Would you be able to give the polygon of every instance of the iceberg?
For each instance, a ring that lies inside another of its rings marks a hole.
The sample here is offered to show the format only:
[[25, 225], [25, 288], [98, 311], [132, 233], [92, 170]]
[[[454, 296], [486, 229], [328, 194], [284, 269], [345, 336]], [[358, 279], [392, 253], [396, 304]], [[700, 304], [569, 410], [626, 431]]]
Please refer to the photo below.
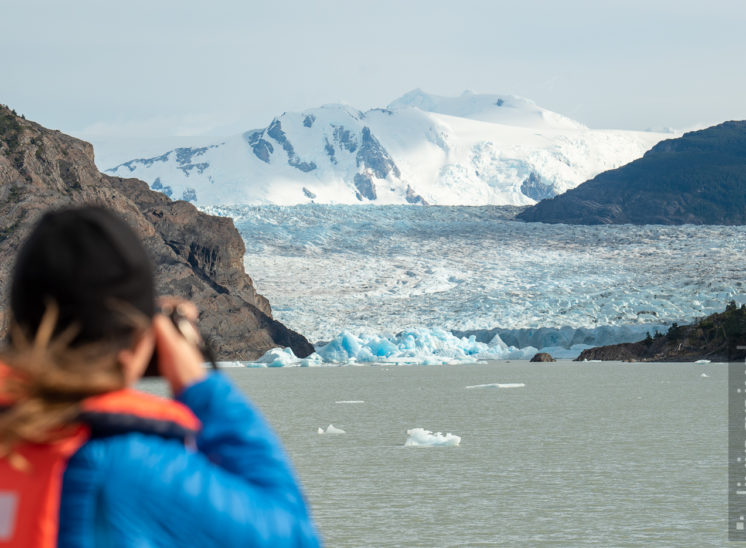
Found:
[[[228, 368], [241, 367], [245, 367], [247, 362], [237, 361], [217, 361], [216, 365], [218, 369]], [[210, 367], [208, 363], [205, 363], [206, 367]]]
[[448, 446], [460, 446], [461, 437], [450, 433], [444, 435], [440, 432], [434, 433], [423, 428], [415, 428], [407, 430], [408, 437], [404, 445], [408, 447], [425, 447]]
[[256, 361], [246, 363], [246, 367], [302, 367], [317, 366], [321, 365], [323, 360], [318, 354], [314, 353], [307, 357], [302, 359], [297, 357], [289, 347], [287, 348], [272, 348]]
[[329, 424], [325, 431], [323, 428], [319, 427], [317, 431], [318, 434], [343, 434], [347, 433], [343, 430], [334, 426], [333, 424]]
[[[416, 327], [404, 330], [396, 334], [363, 332], [355, 334], [345, 330], [329, 341], [316, 344], [314, 353], [303, 359], [296, 357], [290, 348], [272, 348], [255, 362], [236, 362], [248, 367], [298, 367], [364, 364], [413, 365], [443, 365], [463, 363], [474, 363], [487, 360], [528, 360], [539, 352], [546, 352], [558, 359], [574, 359], [584, 350], [592, 346], [587, 344], [574, 344], [568, 348], [561, 346], [548, 346], [544, 347], [526, 346], [518, 347], [506, 344], [500, 335], [496, 334], [487, 342], [479, 342], [477, 335], [460, 336], [441, 328]], [[700, 361], [696, 363], [709, 363], [709, 361]]]
[[477, 341], [475, 336], [459, 337], [442, 328], [409, 328], [396, 334], [362, 332], [357, 335], [345, 330], [328, 342], [317, 344], [315, 353], [304, 359], [296, 357], [290, 348], [275, 348], [267, 351], [260, 359], [244, 364], [249, 367], [297, 367], [363, 364], [416, 365], [444, 365], [460, 363], [473, 363], [483, 360], [500, 360], [504, 359], [527, 360], [540, 351], [549, 353], [558, 358], [574, 358], [588, 345], [576, 345], [569, 349], [558, 347], [537, 348], [530, 346], [520, 348], [506, 345], [497, 334], [487, 343]]
[[525, 383], [490, 383], [486, 384], [483, 384], [466, 386], [465, 388], [468, 389], [496, 388], [502, 388], [500, 389], [511, 388], [521, 388], [525, 387]]
[[360, 333], [356, 335], [348, 331], [344, 331], [327, 343], [316, 347], [316, 352], [326, 363], [377, 363], [403, 365], [442, 365], [456, 363], [466, 363], [489, 359], [528, 359], [536, 353], [537, 349], [530, 347], [521, 349], [506, 346], [497, 334], [489, 343], [478, 343], [475, 337], [458, 337], [446, 330], [438, 328], [412, 328], [393, 335], [387, 334]]

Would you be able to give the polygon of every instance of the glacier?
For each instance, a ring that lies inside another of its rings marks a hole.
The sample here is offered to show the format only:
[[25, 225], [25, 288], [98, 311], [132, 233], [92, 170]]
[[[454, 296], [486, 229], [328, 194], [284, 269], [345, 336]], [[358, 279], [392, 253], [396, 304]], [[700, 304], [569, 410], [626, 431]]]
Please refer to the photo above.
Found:
[[518, 96], [465, 93], [457, 97], [440, 97], [416, 89], [383, 108], [375, 108], [364, 112], [347, 105], [330, 104], [300, 112], [287, 112], [275, 117], [266, 127], [193, 146], [173, 147], [154, 156], [134, 158], [115, 166], [101, 166], [108, 174], [145, 180], [151, 187], [177, 199], [189, 200], [201, 206], [244, 204], [294, 205], [312, 203], [348, 204], [529, 205], [543, 198], [559, 194], [608, 169], [618, 167], [637, 158], [662, 139], [679, 136], [675, 133], [591, 129]]
[[229, 208], [206, 208], [208, 212], [232, 217], [246, 244], [244, 263], [260, 292], [270, 298], [276, 318], [316, 341], [330, 341], [342, 332], [397, 333], [412, 327], [438, 327], [487, 342], [497, 333], [510, 345], [589, 344], [613, 340], [622, 331], [633, 337], [722, 310], [728, 301], [746, 302], [741, 257], [746, 256], [746, 227], [706, 226], [572, 226], [512, 221], [515, 209], [494, 207], [308, 206], [237, 206]]
[[686, 323], [723, 309], [727, 302], [746, 303], [741, 257], [746, 256], [746, 227], [703, 226], [570, 226], [512, 221], [516, 207], [475, 207], [337, 206], [316, 204], [295, 206], [242, 206], [205, 208], [208, 212], [232, 217], [246, 244], [244, 262], [259, 291], [270, 299], [275, 317], [315, 342], [318, 353], [306, 364], [288, 355], [268, 355], [265, 365], [321, 365], [335, 363], [448, 363], [489, 359], [529, 359], [534, 351], [545, 351], [558, 358], [574, 358], [586, 347], [642, 340], [648, 333], [665, 332], [672, 322]]

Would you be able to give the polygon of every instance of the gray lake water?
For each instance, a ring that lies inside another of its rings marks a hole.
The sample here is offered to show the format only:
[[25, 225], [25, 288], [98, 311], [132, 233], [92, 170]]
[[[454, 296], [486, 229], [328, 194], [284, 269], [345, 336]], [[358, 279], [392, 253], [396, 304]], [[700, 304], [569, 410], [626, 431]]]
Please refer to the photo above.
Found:
[[[388, 366], [225, 370], [265, 413], [284, 441], [302, 481], [327, 547], [458, 546], [723, 546], [727, 544], [727, 365], [663, 364], [489, 362], [469, 365], [427, 366]], [[416, 427], [457, 434], [463, 438], [459, 447], [404, 447], [407, 429]], [[488, 383], [526, 383], [524, 388], [464, 388]], [[316, 428], [331, 424], [346, 431], [344, 435], [319, 435]], [[364, 403], [334, 403], [361, 399]]]

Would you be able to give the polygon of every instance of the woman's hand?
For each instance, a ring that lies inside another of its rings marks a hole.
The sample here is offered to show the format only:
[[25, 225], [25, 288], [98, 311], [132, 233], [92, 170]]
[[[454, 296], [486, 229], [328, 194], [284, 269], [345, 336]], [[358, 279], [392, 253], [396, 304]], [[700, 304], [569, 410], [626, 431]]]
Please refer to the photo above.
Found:
[[[159, 370], [161, 374], [169, 383], [174, 394], [178, 394], [188, 386], [205, 378], [204, 358], [198, 348], [201, 341], [201, 337], [196, 327], [198, 312], [196, 307], [192, 302], [172, 297], [163, 297], [159, 302], [162, 312], [156, 315], [153, 320], [153, 328], [156, 339], [156, 348]], [[180, 325], [178, 330], [169, 316], [173, 311]]]

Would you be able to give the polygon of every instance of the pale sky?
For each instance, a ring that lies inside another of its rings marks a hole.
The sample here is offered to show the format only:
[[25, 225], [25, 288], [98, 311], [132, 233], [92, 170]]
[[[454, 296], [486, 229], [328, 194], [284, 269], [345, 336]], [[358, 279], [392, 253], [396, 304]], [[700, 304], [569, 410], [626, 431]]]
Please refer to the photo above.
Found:
[[476, 92], [520, 95], [594, 128], [642, 129], [667, 127], [681, 129], [746, 118], [746, 0], [623, 0], [462, 0], [458, 1], [378, 0], [208, 1], [0, 0], [0, 52], [0, 101], [44, 125], [91, 139], [229, 134], [267, 125], [275, 115], [339, 101], [363, 109], [383, 106], [415, 87], [440, 95], [456, 95], [467, 89]]

